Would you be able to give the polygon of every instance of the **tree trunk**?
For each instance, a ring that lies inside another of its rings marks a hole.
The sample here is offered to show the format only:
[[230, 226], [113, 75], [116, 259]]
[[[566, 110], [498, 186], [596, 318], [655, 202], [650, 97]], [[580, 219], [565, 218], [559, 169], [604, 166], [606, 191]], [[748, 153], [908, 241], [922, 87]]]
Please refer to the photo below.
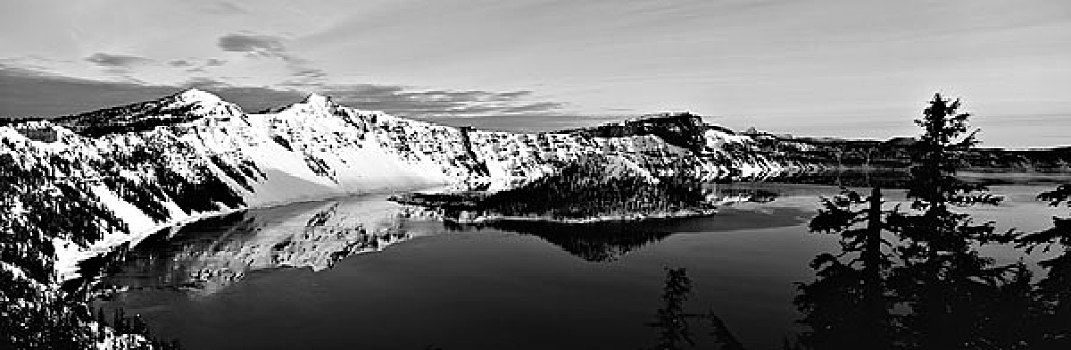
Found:
[[881, 274], [882, 263], [881, 242], [882, 219], [881, 214], [881, 195], [880, 188], [874, 187], [869, 198], [868, 222], [865, 245], [862, 255], [864, 266], [864, 314], [869, 325], [869, 330], [874, 341], [872, 349], [888, 349], [892, 347], [888, 333], [888, 315], [884, 298], [884, 287]]

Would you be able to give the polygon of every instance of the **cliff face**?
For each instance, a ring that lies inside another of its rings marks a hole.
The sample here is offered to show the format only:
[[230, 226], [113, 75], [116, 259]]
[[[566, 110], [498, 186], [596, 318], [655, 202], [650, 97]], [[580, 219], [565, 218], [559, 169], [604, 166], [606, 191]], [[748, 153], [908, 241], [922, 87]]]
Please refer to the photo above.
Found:
[[498, 191], [518, 187], [555, 172], [562, 163], [593, 155], [607, 156], [638, 172], [655, 175], [677, 172], [705, 180], [768, 176], [800, 166], [758, 153], [753, 139], [703, 124], [698, 117], [684, 114], [656, 116], [593, 128], [550, 133], [515, 133], [460, 129], [345, 107], [316, 94], [271, 114], [246, 114], [238, 107], [204, 91], [190, 90], [158, 100], [51, 120], [10, 124], [0, 128], [0, 174], [4, 179], [0, 229], [54, 242], [59, 279], [72, 276], [76, 262], [124, 242], [135, 242], [159, 228], [223, 212], [361, 193], [394, 191], [437, 186]]

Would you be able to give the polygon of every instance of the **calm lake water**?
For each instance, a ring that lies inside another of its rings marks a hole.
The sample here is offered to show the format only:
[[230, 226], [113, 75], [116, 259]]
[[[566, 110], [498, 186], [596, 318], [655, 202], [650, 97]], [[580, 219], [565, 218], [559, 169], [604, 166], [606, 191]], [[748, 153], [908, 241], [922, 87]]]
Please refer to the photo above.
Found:
[[[385, 195], [371, 195], [244, 212], [157, 234], [133, 249], [128, 260], [103, 283], [128, 289], [99, 306], [124, 308], [127, 314], [140, 314], [159, 339], [178, 339], [186, 349], [398, 348], [403, 349], [638, 349], [654, 345], [659, 331], [649, 326], [659, 308], [667, 268], [685, 268], [694, 288], [684, 308], [695, 313], [715, 312], [743, 344], [751, 349], [780, 349], [784, 338], [793, 339], [801, 327], [795, 322], [802, 317], [792, 302], [797, 293], [795, 283], [815, 280], [808, 263], [819, 253], [837, 250], [835, 236], [809, 233], [806, 225], [818, 208], [818, 196], [838, 193], [832, 186], [763, 184], [731, 186], [736, 190], [762, 189], [779, 195], [772, 202], [735, 202], [711, 217], [582, 227], [536, 224], [460, 229], [405, 214], [399, 206], [384, 200]], [[1009, 185], [990, 188], [1009, 199], [1000, 206], [968, 209], [978, 221], [995, 220], [999, 229], [1015, 228], [1030, 232], [1052, 227], [1051, 216], [1065, 213], [1033, 198], [1054, 185]], [[985, 247], [982, 252], [1003, 261], [1016, 261], [1023, 254], [1008, 247]], [[704, 328], [694, 328], [700, 346], [707, 348]], [[894, 198], [903, 191], [886, 191]]]

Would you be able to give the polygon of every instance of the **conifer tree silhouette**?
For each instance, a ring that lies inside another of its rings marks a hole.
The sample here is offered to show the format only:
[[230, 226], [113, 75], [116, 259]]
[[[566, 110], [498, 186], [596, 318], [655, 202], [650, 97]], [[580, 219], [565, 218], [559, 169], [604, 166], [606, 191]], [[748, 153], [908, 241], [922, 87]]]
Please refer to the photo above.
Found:
[[[1061, 250], [1060, 254], [1040, 262], [1039, 265], [1046, 270], [1046, 275], [1035, 285], [1036, 300], [1041, 304], [1037, 309], [1041, 314], [1031, 326], [1034, 331], [1032, 342], [1037, 348], [1052, 349], [1062, 349], [1071, 348], [1071, 216], [1053, 217], [1054, 227], [1038, 232], [1024, 235], [1017, 242], [1020, 247], [1025, 247], [1028, 253], [1037, 250], [1048, 252]], [[1064, 184], [1051, 191], [1045, 192], [1038, 196], [1039, 200], [1048, 201], [1053, 206], [1063, 205], [1071, 209], [1071, 184]]]
[[916, 123], [923, 131], [912, 152], [911, 178], [907, 184], [908, 209], [898, 205], [884, 210], [880, 188], [874, 188], [867, 198], [846, 188], [840, 195], [822, 200], [822, 208], [809, 225], [812, 232], [839, 235], [840, 252], [819, 254], [812, 262], [818, 280], [800, 285], [795, 304], [805, 315], [801, 322], [811, 327], [799, 337], [801, 347], [816, 349], [892, 349], [947, 349], [984, 347], [1014, 348], [1025, 335], [1025, 327], [1013, 317], [998, 314], [1015, 305], [1014, 311], [1023, 311], [1031, 305], [1028, 294], [1019, 292], [1029, 283], [1029, 273], [1022, 264], [998, 266], [977, 252], [977, 245], [991, 242], [1006, 243], [1015, 238], [1015, 232], [996, 233], [992, 222], [977, 223], [956, 208], [977, 203], [998, 204], [1001, 198], [989, 193], [984, 186], [964, 182], [955, 177], [962, 153], [977, 143], [977, 130], [968, 133], [968, 113], [958, 113], [960, 102], [947, 100], [936, 94]]

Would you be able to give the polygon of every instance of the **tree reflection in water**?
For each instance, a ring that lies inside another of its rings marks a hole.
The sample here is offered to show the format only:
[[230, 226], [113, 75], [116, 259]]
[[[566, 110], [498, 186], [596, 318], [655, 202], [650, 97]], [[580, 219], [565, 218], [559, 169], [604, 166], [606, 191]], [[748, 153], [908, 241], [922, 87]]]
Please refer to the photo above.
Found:
[[[746, 219], [738, 218], [734, 220], [717, 220], [715, 224], [707, 223], [691, 227], [692, 222], [702, 222], [703, 218], [656, 219], [637, 221], [614, 221], [580, 224], [563, 223], [548, 221], [496, 221], [484, 224], [460, 224], [449, 221], [443, 221], [444, 227], [452, 231], [462, 231], [479, 230], [484, 227], [538, 237], [560, 248], [570, 254], [591, 262], [611, 262], [651, 244], [659, 242], [674, 234], [684, 232], [706, 232], [710, 230], [730, 230], [755, 227], [759, 228], [790, 224], [795, 224], [797, 220], [802, 220], [802, 213], [795, 213], [789, 210], [775, 208], [765, 212], [742, 211], [734, 214], [741, 216], [747, 215]], [[762, 189], [728, 187], [719, 189], [716, 197], [725, 207], [748, 202], [767, 203], [775, 200], [779, 194]]]
[[491, 225], [497, 229], [536, 236], [556, 246], [573, 255], [592, 262], [607, 262], [616, 260], [621, 257], [646, 245], [658, 242], [669, 236], [671, 232], [648, 229], [615, 223], [609, 223], [590, 225], [574, 225], [545, 222], [502, 222]]
[[684, 305], [692, 291], [692, 285], [685, 268], [667, 268], [665, 281], [661, 298], [662, 307], [656, 310], [654, 320], [646, 325], [656, 329], [658, 333], [658, 343], [650, 349], [668, 350], [684, 349], [694, 347], [696, 343], [690, 324], [694, 322], [698, 323], [708, 331], [708, 335], [724, 350], [741, 350], [745, 347], [735, 338], [721, 318], [713, 310], [706, 313], [692, 313], [686, 312]]

